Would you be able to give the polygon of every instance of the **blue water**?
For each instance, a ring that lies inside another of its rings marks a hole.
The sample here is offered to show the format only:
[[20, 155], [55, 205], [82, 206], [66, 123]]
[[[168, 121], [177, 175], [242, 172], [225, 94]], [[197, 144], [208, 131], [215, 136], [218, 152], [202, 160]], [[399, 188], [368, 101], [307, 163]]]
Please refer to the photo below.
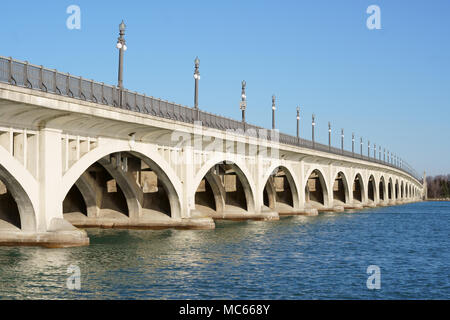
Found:
[[[60, 249], [51, 249], [28, 247], [0, 247], [0, 297], [4, 299], [64, 299], [68, 298], [97, 299], [364, 299], [450, 299], [450, 239], [450, 202], [427, 202], [348, 213], [325, 213], [315, 217], [293, 217], [274, 222], [219, 222], [215, 230], [199, 231], [181, 230], [142, 231], [87, 229], [92, 243], [89, 247]], [[369, 290], [366, 285], [368, 265], [378, 265], [381, 271], [381, 289]], [[67, 289], [68, 265], [77, 265], [81, 272], [81, 288], [78, 292]]]

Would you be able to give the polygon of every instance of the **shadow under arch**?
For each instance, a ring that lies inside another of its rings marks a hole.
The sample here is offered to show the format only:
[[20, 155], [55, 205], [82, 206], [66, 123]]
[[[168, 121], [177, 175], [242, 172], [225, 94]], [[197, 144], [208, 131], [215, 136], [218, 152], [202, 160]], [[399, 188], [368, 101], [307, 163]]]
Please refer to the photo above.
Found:
[[404, 182], [402, 179], [400, 187], [400, 198], [403, 199], [404, 197]]
[[362, 203], [366, 201], [365, 196], [365, 188], [363, 179], [361, 174], [360, 173], [356, 173], [353, 180], [352, 185], [353, 199], [354, 203], [356, 201]]
[[209, 162], [202, 167], [194, 180], [195, 189], [193, 198], [195, 205], [195, 210], [208, 214], [221, 213], [228, 211], [238, 211], [255, 212], [255, 200], [253, 188], [249, 177], [249, 173], [244, 171], [243, 167], [235, 162], [228, 160], [221, 160], [213, 163]]
[[282, 164], [271, 166], [262, 181], [266, 181], [263, 190], [263, 202], [266, 207], [279, 212], [288, 212], [293, 210], [299, 208], [300, 202], [297, 184], [291, 170], [285, 165]]
[[[134, 178], [125, 172], [120, 172], [116, 166], [117, 173], [112, 170], [114, 164], [111, 159], [112, 156], [117, 157], [121, 155], [139, 160], [146, 164], [156, 175], [159, 183], [164, 190], [167, 196], [170, 208], [170, 217], [178, 219], [181, 215], [181, 207], [179, 193], [172, 180], [174, 176], [173, 170], [166, 164], [156, 152], [150, 155], [145, 154], [146, 148], [129, 148], [127, 143], [123, 146], [116, 146], [112, 148], [104, 147], [99, 150], [95, 149], [84, 156], [67, 171], [63, 177], [62, 202], [75, 184], [82, 194], [83, 184], [80, 180], [82, 176], [92, 165], [97, 164], [105, 168], [108, 173], [116, 180], [118, 185], [125, 196], [130, 217], [137, 218], [141, 213], [144, 202], [142, 194], [142, 190], [139, 190], [139, 185], [131, 178]], [[87, 207], [93, 200], [88, 200], [89, 197], [84, 197]]]
[[378, 186], [379, 192], [379, 199], [380, 201], [384, 201], [386, 200], [385, 189], [386, 187], [385, 180], [384, 176], [381, 176], [379, 183], [379, 188]]
[[388, 198], [389, 200], [393, 200], [394, 192], [394, 188], [392, 178], [390, 177], [388, 181]]
[[305, 194], [305, 206], [316, 207], [329, 207], [328, 198], [328, 190], [327, 186], [326, 181], [322, 172], [319, 168], [314, 168], [306, 175]]
[[[9, 169], [14, 169], [13, 166], [7, 166], [5, 157], [0, 157], [0, 179], [6, 188], [5, 198], [11, 197], [5, 200], [9, 202], [12, 206], [5, 206], [6, 209], [11, 208], [16, 210], [15, 212], [7, 213], [1, 213], [0, 218], [3, 215], [5, 221], [15, 227], [26, 232], [35, 231], [37, 227], [36, 221], [35, 208], [25, 188], [11, 173]], [[2, 211], [0, 207], [0, 213]]]
[[396, 179], [394, 189], [394, 198], [396, 201], [399, 197], [399, 184], [398, 179]]
[[334, 205], [340, 205], [349, 203], [349, 189], [348, 180], [344, 172], [342, 171], [338, 171], [335, 177], [333, 184], [333, 197]]
[[367, 196], [369, 201], [375, 202], [377, 199], [377, 185], [375, 181], [375, 178], [373, 174], [372, 173], [369, 177], [367, 187], [368, 192]]

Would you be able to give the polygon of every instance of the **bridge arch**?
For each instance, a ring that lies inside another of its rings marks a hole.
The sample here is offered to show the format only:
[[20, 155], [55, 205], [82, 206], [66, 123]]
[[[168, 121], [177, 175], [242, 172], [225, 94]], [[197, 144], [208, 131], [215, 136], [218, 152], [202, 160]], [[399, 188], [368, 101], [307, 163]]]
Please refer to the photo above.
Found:
[[366, 196], [365, 188], [365, 184], [361, 173], [360, 172], [356, 172], [353, 177], [352, 182], [353, 201], [356, 202], [360, 202], [361, 204], [367, 201]]
[[[276, 209], [278, 203], [282, 203], [289, 206], [293, 209], [298, 209], [300, 205], [299, 184], [296, 178], [292, 173], [296, 171], [288, 164], [277, 162], [272, 164], [263, 176], [259, 190], [263, 190], [263, 204], [272, 209]], [[277, 176], [283, 179], [282, 194], [278, 192], [273, 180]], [[277, 208], [282, 211], [287, 209], [284, 208]]]
[[394, 200], [394, 187], [392, 177], [389, 177], [388, 184], [388, 200]]
[[135, 218], [141, 213], [143, 197], [137, 190], [137, 184], [132, 182], [130, 176], [119, 171], [114, 171], [112, 163], [108, 165], [107, 157], [115, 154], [126, 153], [141, 160], [156, 174], [167, 196], [170, 208], [170, 217], [177, 218], [181, 216], [181, 197], [182, 195], [181, 182], [174, 171], [170, 166], [159, 154], [156, 148], [149, 147], [139, 143], [132, 145], [127, 141], [120, 140], [113, 143], [106, 143], [92, 150], [79, 159], [63, 176], [62, 189], [60, 197], [62, 203], [73, 186], [79, 183], [80, 177], [93, 165], [97, 163], [104, 167], [113, 178], [117, 179], [117, 183], [124, 195], [127, 202], [130, 218]]
[[385, 201], [387, 200], [386, 191], [386, 184], [384, 176], [381, 176], [379, 182], [378, 187], [379, 193], [378, 197], [380, 202], [381, 201]]
[[320, 167], [314, 166], [308, 170], [305, 176], [305, 205], [315, 206], [319, 205], [320, 206], [329, 207], [329, 196], [328, 192], [329, 188], [323, 171]]
[[398, 200], [399, 196], [399, 183], [398, 179], [395, 180], [394, 191], [394, 199], [397, 200]]
[[368, 192], [367, 194], [368, 200], [374, 202], [372, 203], [376, 203], [378, 199], [378, 197], [377, 190], [378, 190], [374, 175], [372, 173], [369, 177], [367, 185], [368, 186], [367, 188]]
[[400, 187], [400, 198], [403, 199], [404, 199], [404, 182], [402, 179]]
[[35, 231], [37, 228], [38, 192], [38, 186], [37, 182], [34, 178], [10, 153], [0, 146], [0, 181], [5, 185], [1, 197], [9, 204], [4, 206], [5, 212], [0, 206], [0, 219], [24, 231]]
[[350, 202], [350, 197], [349, 190], [350, 190], [347, 176], [343, 170], [339, 170], [334, 177], [333, 184], [333, 201], [335, 206], [337, 205], [346, 204]]
[[[211, 189], [216, 207], [214, 211], [222, 210], [226, 210], [227, 201], [229, 205], [235, 205], [240, 204], [242, 209], [252, 213], [256, 212], [256, 205], [255, 201], [256, 187], [249, 170], [248, 169], [243, 161], [231, 155], [220, 154], [205, 162], [196, 174], [194, 178], [193, 185], [194, 187], [192, 197], [194, 206], [197, 207], [196, 202], [196, 194], [205, 178], [205, 191], [207, 191], [207, 182]], [[223, 166], [232, 171], [232, 174], [236, 176], [235, 180], [233, 181], [236, 191], [229, 191], [234, 190], [232, 186], [228, 190], [228, 192], [237, 192], [237, 188], [242, 188], [244, 192], [245, 200], [241, 199], [237, 199], [232, 203], [226, 199], [233, 199], [233, 196], [227, 196], [227, 186], [223, 180], [218, 179], [217, 175], [224, 169]]]

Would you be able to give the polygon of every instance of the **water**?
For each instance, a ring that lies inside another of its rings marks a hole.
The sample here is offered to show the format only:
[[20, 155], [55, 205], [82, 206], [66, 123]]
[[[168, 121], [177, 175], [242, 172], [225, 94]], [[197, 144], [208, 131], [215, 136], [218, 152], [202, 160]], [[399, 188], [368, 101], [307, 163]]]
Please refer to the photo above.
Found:
[[[0, 297], [6, 299], [226, 299], [450, 299], [449, 265], [450, 202], [426, 202], [393, 207], [372, 209], [354, 213], [326, 213], [316, 217], [293, 217], [274, 222], [219, 222], [215, 230], [199, 231], [181, 230], [143, 231], [87, 229], [92, 243], [89, 247], [60, 249], [51, 249], [28, 247], [0, 247]], [[69, 291], [66, 285], [68, 265], [78, 265], [81, 271], [81, 291]], [[368, 276], [366, 272], [369, 265], [378, 265], [381, 270], [381, 290], [368, 290], [366, 284]]]

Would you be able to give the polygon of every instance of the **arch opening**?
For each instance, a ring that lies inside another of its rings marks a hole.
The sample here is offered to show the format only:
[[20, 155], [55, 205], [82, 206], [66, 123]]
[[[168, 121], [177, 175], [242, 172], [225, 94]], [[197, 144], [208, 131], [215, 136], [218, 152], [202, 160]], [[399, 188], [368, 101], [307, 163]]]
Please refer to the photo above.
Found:
[[5, 230], [16, 230], [21, 229], [21, 221], [20, 217], [19, 208], [13, 196], [10, 191], [2, 180], [0, 180], [0, 231]]
[[263, 196], [264, 206], [280, 213], [286, 212], [290, 212], [294, 207], [294, 193], [295, 187], [293, 184], [293, 179], [288, 170], [284, 167], [281, 166], [274, 169], [267, 180], [266, 184], [263, 191]]
[[363, 201], [363, 183], [362, 178], [360, 174], [357, 174], [354, 180], [353, 185], [353, 201], [356, 202], [362, 203]]
[[343, 172], [338, 172], [338, 173], [334, 181], [333, 188], [333, 196], [334, 206], [342, 205], [348, 203], [348, 185], [347, 181]]
[[63, 214], [70, 221], [85, 216], [93, 218], [124, 219], [134, 219], [138, 218], [151, 220], [158, 219], [166, 219], [171, 217], [174, 211], [179, 211], [179, 200], [173, 187], [170, 183], [162, 170], [147, 157], [137, 152], [116, 152], [108, 155], [91, 164], [78, 179], [68, 192], [63, 201]]
[[[29, 196], [20, 182], [8, 171], [7, 167], [3, 166], [1, 162], [6, 158], [1, 157], [0, 160], [0, 231], [26, 231], [28, 232], [36, 230], [36, 220], [34, 206]], [[10, 169], [14, 169], [13, 165]]]
[[399, 186], [398, 179], [395, 184], [395, 190], [394, 192], [395, 198], [397, 201], [399, 194]]
[[251, 203], [253, 199], [253, 195], [246, 177], [242, 171], [235, 163], [228, 161], [224, 161], [216, 164], [211, 168], [202, 179], [197, 187], [195, 194], [195, 210], [209, 216], [216, 216], [225, 212], [232, 213], [244, 213], [254, 209]]
[[391, 200], [392, 200], [393, 193], [392, 190], [393, 188], [392, 183], [392, 179], [389, 179], [388, 186], [388, 199]]
[[385, 184], [384, 177], [381, 177], [379, 184], [379, 197], [380, 201], [384, 201], [385, 199]]
[[400, 187], [400, 198], [402, 198], [403, 200], [404, 196], [404, 189], [403, 180], [402, 183]]
[[73, 213], [77, 212], [81, 213], [86, 216], [88, 216], [87, 210], [87, 206], [81, 192], [80, 191], [76, 185], [74, 185], [69, 191], [69, 192], [63, 202], [63, 214], [68, 213]]
[[312, 171], [308, 178], [305, 188], [305, 205], [308, 207], [321, 207], [327, 205], [326, 198], [327, 200], [327, 193], [325, 181], [323, 176], [321, 172], [317, 169]]
[[372, 174], [369, 179], [368, 186], [368, 197], [369, 201], [375, 202], [375, 196], [376, 192], [375, 191], [376, 187], [375, 180]]

